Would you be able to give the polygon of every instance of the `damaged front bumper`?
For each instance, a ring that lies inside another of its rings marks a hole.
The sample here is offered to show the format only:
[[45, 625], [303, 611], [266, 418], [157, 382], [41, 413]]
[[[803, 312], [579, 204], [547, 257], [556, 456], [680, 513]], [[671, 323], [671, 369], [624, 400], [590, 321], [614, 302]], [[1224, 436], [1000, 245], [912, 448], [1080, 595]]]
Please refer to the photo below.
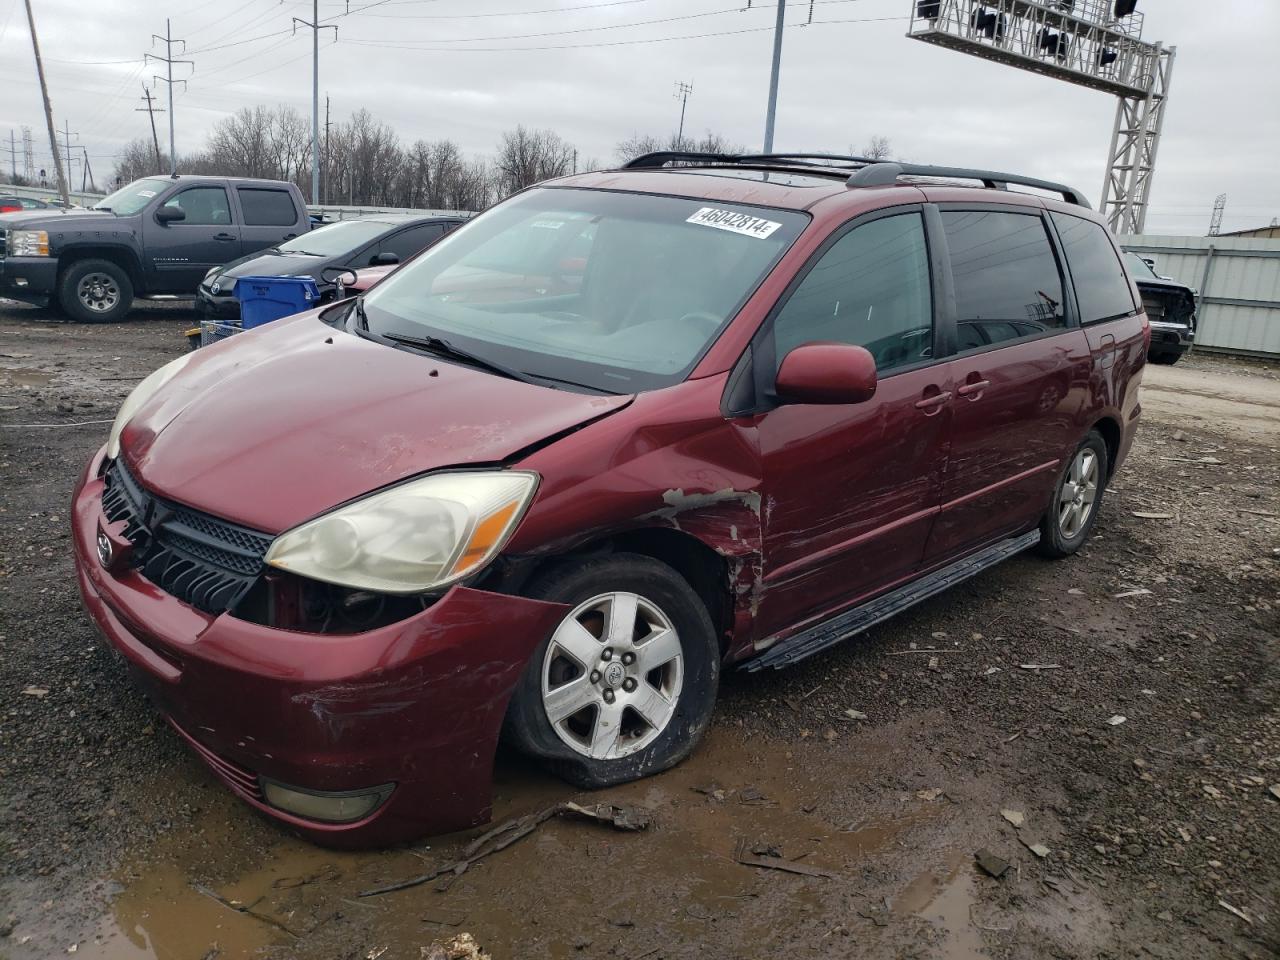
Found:
[[72, 524], [78, 582], [86, 608], [109, 645], [123, 655], [141, 687], [223, 783], [251, 805], [324, 844], [357, 846], [378, 845], [484, 823], [490, 815], [493, 758], [507, 703], [535, 646], [568, 611], [560, 605], [456, 586], [420, 614], [375, 630], [347, 635], [304, 633], [251, 623], [226, 614], [211, 616], [179, 601], [129, 567], [111, 569], [101, 561], [97, 541], [103, 529], [101, 451], [92, 460], [73, 494]]

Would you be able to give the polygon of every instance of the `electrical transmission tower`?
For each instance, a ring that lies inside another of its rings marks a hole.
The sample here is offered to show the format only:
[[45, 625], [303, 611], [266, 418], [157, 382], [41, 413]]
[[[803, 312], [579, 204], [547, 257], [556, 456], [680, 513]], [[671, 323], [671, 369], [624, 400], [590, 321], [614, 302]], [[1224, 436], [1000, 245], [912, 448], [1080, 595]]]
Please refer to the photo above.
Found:
[[1224, 193], [1216, 196], [1212, 213], [1208, 236], [1218, 236], [1220, 233], [1225, 210], [1227, 195]]
[[176, 63], [191, 66], [194, 72], [194, 64], [191, 60], [176, 60], [173, 55], [173, 45], [180, 44], [182, 48], [181, 52], [185, 54], [185, 41], [172, 39], [170, 19], [166, 19], [166, 33], [163, 37], [157, 34], [152, 35], [153, 46], [157, 41], [166, 44], [166, 54], [164, 58], [148, 52], [143, 58], [165, 64], [167, 68], [167, 77], [154, 76], [154, 81], [167, 83], [168, 89], [168, 102], [170, 145], [170, 172], [173, 177], [177, 175], [177, 160], [175, 138], [175, 125], [173, 95], [174, 83], [183, 83], [185, 89], [187, 83], [186, 79], [173, 80], [173, 68]]
[[23, 154], [23, 177], [29, 182], [34, 181], [35, 173], [33, 142], [31, 128], [27, 126], [22, 126]]
[[913, 0], [909, 37], [1115, 95], [1117, 105], [1100, 208], [1114, 233], [1141, 233], [1144, 228], [1176, 48], [1142, 40], [1143, 15], [1136, 12], [1136, 0]]
[[688, 97], [692, 94], [693, 87], [691, 83], [679, 81], [675, 85], [675, 90], [674, 97], [681, 101], [681, 106], [680, 119], [675, 149], [680, 150], [684, 149], [683, 142], [683, 130]]

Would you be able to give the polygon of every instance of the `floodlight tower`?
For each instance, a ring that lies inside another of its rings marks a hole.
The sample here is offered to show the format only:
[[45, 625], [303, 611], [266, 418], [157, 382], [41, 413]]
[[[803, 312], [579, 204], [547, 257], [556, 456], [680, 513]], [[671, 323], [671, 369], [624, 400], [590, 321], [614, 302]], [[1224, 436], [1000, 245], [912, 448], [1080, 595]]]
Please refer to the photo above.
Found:
[[913, 0], [909, 37], [1112, 94], [1118, 98], [1100, 210], [1115, 233], [1143, 232], [1176, 49], [1141, 40], [1143, 15], [1136, 11], [1136, 0]]

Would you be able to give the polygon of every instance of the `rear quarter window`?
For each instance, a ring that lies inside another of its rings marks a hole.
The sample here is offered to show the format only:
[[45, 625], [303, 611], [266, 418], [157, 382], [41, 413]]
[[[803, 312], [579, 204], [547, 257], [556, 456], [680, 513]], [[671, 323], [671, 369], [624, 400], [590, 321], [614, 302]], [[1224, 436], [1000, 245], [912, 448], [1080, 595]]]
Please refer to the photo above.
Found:
[[237, 189], [246, 225], [288, 226], [297, 222], [298, 214], [290, 193], [286, 190], [241, 187]]
[[1080, 313], [1081, 322], [1087, 324], [1129, 315], [1136, 309], [1129, 283], [1114, 248], [1103, 227], [1093, 221], [1054, 212], [1051, 216], [1062, 242]]

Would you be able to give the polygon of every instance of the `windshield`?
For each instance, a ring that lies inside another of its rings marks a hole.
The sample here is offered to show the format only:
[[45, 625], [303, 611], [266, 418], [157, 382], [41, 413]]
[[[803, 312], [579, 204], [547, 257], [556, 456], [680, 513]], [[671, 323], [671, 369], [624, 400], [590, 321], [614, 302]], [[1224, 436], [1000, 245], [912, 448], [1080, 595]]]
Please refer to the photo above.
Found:
[[681, 381], [807, 224], [807, 214], [712, 201], [578, 189], [544, 188], [525, 192], [473, 220], [380, 283], [364, 300], [371, 332], [444, 338], [452, 345], [535, 377], [616, 393], [658, 388]]
[[324, 257], [337, 257], [355, 252], [390, 229], [390, 225], [382, 221], [360, 220], [349, 220], [321, 226], [284, 243], [278, 249], [284, 252], [314, 255]]
[[1159, 278], [1150, 264], [1134, 253], [1126, 253], [1126, 257], [1130, 270], [1135, 276]]
[[136, 214], [145, 208], [152, 199], [171, 185], [171, 180], [159, 178], [149, 178], [136, 181], [110, 194], [96, 204], [92, 209], [105, 210], [124, 216]]

